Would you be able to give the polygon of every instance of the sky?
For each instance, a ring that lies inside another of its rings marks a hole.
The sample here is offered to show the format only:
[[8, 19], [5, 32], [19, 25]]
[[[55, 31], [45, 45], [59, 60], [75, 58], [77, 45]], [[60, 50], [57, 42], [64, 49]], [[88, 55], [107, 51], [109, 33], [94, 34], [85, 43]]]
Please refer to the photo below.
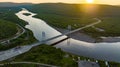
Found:
[[[0, 2], [15, 2], [19, 3], [24, 2], [37, 3], [46, 3], [46, 2], [48, 3], [51, 2], [49, 3], [54, 2], [56, 3], [57, 2], [70, 3], [86, 3], [86, 0], [0, 0]], [[115, 5], [120, 5], [120, 0], [94, 0], [94, 3], [100, 4], [104, 4]]]

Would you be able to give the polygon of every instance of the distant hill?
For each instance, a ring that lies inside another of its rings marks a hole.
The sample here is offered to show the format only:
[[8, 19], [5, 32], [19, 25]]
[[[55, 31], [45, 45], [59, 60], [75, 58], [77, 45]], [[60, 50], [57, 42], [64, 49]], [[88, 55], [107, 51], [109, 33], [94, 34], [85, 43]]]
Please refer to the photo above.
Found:
[[[85, 11], [88, 12], [90, 12], [91, 9], [93, 9], [97, 11], [90, 15], [96, 16], [100, 16], [98, 17], [103, 16], [120, 16], [120, 7], [118, 6], [107, 5], [97, 4], [92, 4], [94, 5], [90, 4], [89, 5], [85, 4], [87, 5], [83, 4], [72, 4], [58, 3], [43, 3], [41, 4], [34, 5], [32, 9], [35, 10], [37, 11], [35, 12], [39, 11], [37, 12], [49, 13], [62, 15], [67, 16], [80, 16], [84, 14], [88, 15], [89, 14], [85, 13]], [[86, 8], [89, 10], [84, 10], [86, 9], [85, 6], [89, 8]]]
[[[33, 12], [37, 13], [37, 15], [35, 17], [42, 19], [48, 23], [50, 25], [51, 25], [62, 28], [67, 28], [68, 25], [71, 25], [73, 29], [74, 29], [84, 26], [84, 25], [92, 23], [94, 21], [91, 21], [93, 17], [94, 18], [98, 18], [103, 21], [99, 24], [95, 26], [97, 27], [105, 30], [105, 32], [101, 32], [92, 28], [89, 28], [85, 29], [86, 33], [91, 33], [91, 35], [95, 36], [95, 37], [99, 35], [102, 36], [120, 36], [120, 7], [118, 6], [107, 5], [99, 4], [73, 4], [57, 3], [41, 3], [43, 4], [38, 4], [34, 5], [29, 8], [26, 8]], [[78, 25], [79, 26], [74, 26], [74, 25]]]
[[[67, 28], [68, 25], [71, 25], [73, 29], [74, 29], [84, 26], [93, 22], [93, 19], [91, 18], [98, 18], [102, 20], [102, 23], [101, 23], [95, 26], [97, 27], [105, 30], [105, 32], [101, 32], [94, 30], [96, 29], [90, 28], [84, 31], [87, 31], [87, 33], [92, 33], [94, 35], [98, 35], [98, 34], [102, 36], [120, 36], [120, 6], [105, 5], [99, 4], [74, 4], [58, 3], [47, 3], [37, 4], [14, 3], [3, 3], [4, 5], [4, 7], [1, 7], [0, 10], [0, 18], [5, 20], [10, 21], [21, 24], [21, 25], [25, 25], [25, 23], [17, 17], [14, 14], [21, 10], [22, 7], [23, 9], [23, 7], [31, 11], [32, 12], [34, 12], [38, 14], [35, 17], [39, 18], [45, 21], [50, 25], [62, 28]], [[21, 23], [18, 22], [23, 22]], [[0, 5], [2, 5], [1, 3]], [[8, 5], [5, 5], [6, 4]], [[19, 7], [16, 7], [17, 6]], [[9, 8], [6, 8], [7, 7]]]
[[25, 6], [32, 5], [32, 3], [18, 3], [6, 2], [0, 2], [0, 7], [14, 7], [21, 6]]

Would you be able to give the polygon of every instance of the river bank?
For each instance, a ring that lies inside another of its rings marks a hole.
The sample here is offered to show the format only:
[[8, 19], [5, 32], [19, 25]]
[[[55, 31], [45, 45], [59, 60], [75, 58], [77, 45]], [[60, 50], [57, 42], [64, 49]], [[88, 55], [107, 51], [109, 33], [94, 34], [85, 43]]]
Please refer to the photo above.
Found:
[[[71, 37], [71, 38], [82, 41], [93, 43], [97, 42], [98, 40], [97, 38], [93, 38], [92, 36], [86, 34], [82, 31], [77, 31], [79, 32], [76, 32], [69, 36]], [[113, 43], [116, 42], [120, 42], [120, 37], [99, 37], [100, 41], [99, 39], [99, 44], [101, 42]], [[64, 33], [69, 32], [67, 29], [58, 28], [56, 27], [52, 27], [54, 28], [58, 31], [64, 34]]]
[[[81, 32], [81, 31], [77, 31], [79, 32], [76, 32], [69, 36], [71, 37], [71, 38], [82, 41], [94, 43], [96, 40], [96, 39], [88, 35]], [[62, 33], [65, 33], [70, 32], [66, 29], [65, 29], [54, 27], [56, 30]]]

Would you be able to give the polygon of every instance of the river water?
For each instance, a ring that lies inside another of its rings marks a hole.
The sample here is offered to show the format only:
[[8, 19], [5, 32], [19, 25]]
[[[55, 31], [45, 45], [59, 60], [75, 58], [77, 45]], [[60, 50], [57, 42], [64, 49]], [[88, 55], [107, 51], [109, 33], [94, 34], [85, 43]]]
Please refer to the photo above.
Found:
[[[60, 48], [65, 51], [71, 53], [82, 56], [90, 57], [92, 58], [105, 60], [109, 61], [113, 61], [120, 62], [120, 42], [110, 43], [91, 43], [77, 40], [70, 38], [71, 39], [62, 42], [56, 45], [55, 47]], [[63, 34], [59, 32], [50, 26], [44, 21], [40, 19], [32, 17], [35, 15], [37, 15], [37, 14], [30, 12], [27, 10], [22, 10], [17, 13], [16, 14], [20, 19], [25, 21], [29, 23], [29, 25], [26, 25], [26, 28], [30, 29], [33, 33], [36, 39], [40, 41], [50, 38], [54, 37], [58, 35], [59, 35]], [[50, 43], [56, 42], [56, 41], [66, 37], [68, 36], [63, 36], [61, 37], [51, 41], [47, 42], [47, 44], [52, 44]], [[28, 13], [32, 15], [27, 16], [23, 14], [25, 13]], [[44, 31], [44, 35], [43, 33]]]

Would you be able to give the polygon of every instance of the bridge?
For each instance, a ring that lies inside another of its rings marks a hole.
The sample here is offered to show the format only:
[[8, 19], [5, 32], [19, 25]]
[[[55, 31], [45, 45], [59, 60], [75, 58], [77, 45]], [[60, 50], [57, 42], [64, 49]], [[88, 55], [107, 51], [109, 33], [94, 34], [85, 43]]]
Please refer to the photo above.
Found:
[[[28, 51], [32, 48], [41, 44], [43, 44], [43, 42], [47, 42], [60, 37], [68, 35], [81, 30], [92, 26], [97, 24], [101, 22], [101, 20], [100, 20], [96, 18], [95, 17], [96, 21], [97, 19], [98, 21], [91, 24], [85, 26], [72, 31], [59, 35], [52, 38], [47, 39], [42, 42], [41, 40], [41, 42], [37, 42], [30, 45], [20, 46], [19, 50], [18, 48], [17, 50], [16, 47], [5, 51], [1, 51], [0, 54], [0, 61], [7, 60], [8, 59], [16, 56], [24, 53]], [[56, 42], [50, 45], [53, 46], [69, 38], [67, 37], [63, 39]]]
[[[52, 38], [50, 38], [42, 41], [42, 42], [46, 42], [60, 37], [59, 37], [66, 36], [81, 30], [95, 25], [101, 22], [102, 21], [96, 18], [93, 19], [97, 20], [97, 22], [94, 22], [94, 23], [85, 26], [66, 33], [59, 35]], [[67, 37], [59, 41], [58, 42], [61, 42], [69, 38], [69, 37]], [[52, 43], [51, 45], [53, 45]], [[41, 42], [40, 43], [41, 43]], [[56, 42], [57, 43], [57, 42]], [[55, 44], [54, 44], [55, 45]]]

